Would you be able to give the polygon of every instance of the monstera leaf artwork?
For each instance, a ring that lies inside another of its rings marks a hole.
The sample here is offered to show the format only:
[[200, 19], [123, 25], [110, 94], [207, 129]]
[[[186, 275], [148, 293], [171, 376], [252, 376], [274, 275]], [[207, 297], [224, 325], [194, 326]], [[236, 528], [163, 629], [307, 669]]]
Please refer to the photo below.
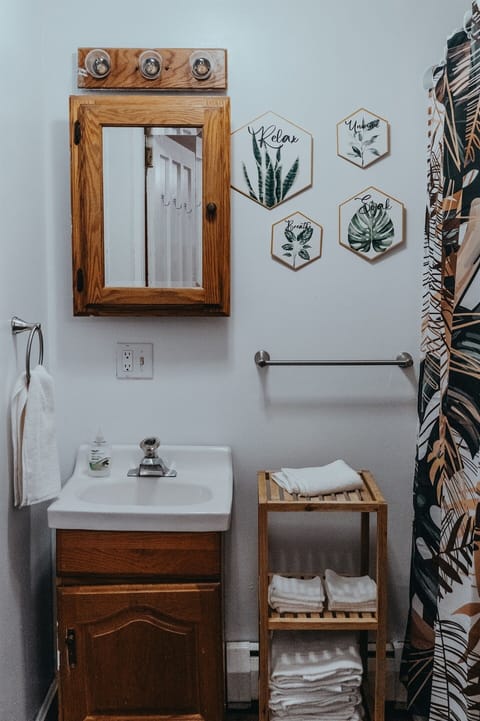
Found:
[[371, 201], [364, 204], [356, 211], [351, 220], [348, 227], [348, 241], [352, 249], [356, 251], [360, 251], [368, 253], [371, 249], [377, 253], [381, 253], [387, 250], [392, 244], [395, 233], [394, 225], [387, 209], [380, 204]]
[[294, 270], [298, 270], [321, 256], [322, 239], [323, 231], [322, 226], [302, 214], [297, 212], [272, 225], [272, 257]]
[[312, 148], [313, 142], [311, 134], [283, 118], [273, 113], [266, 113], [232, 133], [232, 187], [269, 210], [311, 186], [312, 182]]
[[383, 256], [388, 251], [402, 243], [404, 238], [404, 204], [374, 187], [370, 187], [357, 194], [340, 205], [339, 214], [340, 227], [339, 232], [339, 243], [370, 261]]

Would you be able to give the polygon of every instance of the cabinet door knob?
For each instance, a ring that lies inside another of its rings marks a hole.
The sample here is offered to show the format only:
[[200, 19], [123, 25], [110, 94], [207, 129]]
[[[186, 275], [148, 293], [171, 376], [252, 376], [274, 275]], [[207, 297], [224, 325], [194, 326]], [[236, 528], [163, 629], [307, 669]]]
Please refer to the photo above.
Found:
[[213, 202], [209, 202], [206, 207], [207, 218], [211, 220], [215, 217], [217, 209], [217, 205]]
[[67, 654], [68, 664], [70, 668], [75, 668], [77, 663], [76, 650], [76, 643], [75, 630], [70, 628], [71, 629], [67, 629], [65, 640], [65, 642], [67, 649]]

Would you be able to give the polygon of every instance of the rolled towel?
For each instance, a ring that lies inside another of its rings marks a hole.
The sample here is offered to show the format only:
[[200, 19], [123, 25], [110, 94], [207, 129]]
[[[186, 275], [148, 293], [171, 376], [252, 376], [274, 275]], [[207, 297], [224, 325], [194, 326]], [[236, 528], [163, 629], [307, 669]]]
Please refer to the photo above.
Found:
[[367, 575], [359, 577], [342, 576], [330, 569], [326, 569], [325, 574], [325, 588], [328, 600], [328, 606], [330, 610], [348, 610], [355, 611], [376, 612], [376, 607], [377, 589], [375, 581]]
[[344, 461], [340, 459], [321, 467], [289, 468], [281, 468], [281, 471], [272, 474], [273, 480], [290, 493], [296, 493], [308, 497], [354, 490], [362, 488], [363, 484], [361, 476]]
[[292, 578], [274, 574], [269, 585], [268, 594], [268, 601], [270, 606], [274, 609], [280, 612], [300, 612], [305, 611], [320, 612], [324, 609], [325, 594], [321, 578], [318, 575], [310, 579]]

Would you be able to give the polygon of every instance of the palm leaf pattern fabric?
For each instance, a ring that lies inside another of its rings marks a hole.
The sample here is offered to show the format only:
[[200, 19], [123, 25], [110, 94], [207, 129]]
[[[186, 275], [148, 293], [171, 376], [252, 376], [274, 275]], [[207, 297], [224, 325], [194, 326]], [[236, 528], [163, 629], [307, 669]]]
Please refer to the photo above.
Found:
[[471, 27], [456, 33], [449, 39], [445, 64], [435, 70], [429, 105], [427, 182], [428, 194], [425, 230], [422, 321], [422, 354], [418, 403], [419, 420], [414, 483], [414, 514], [409, 613], [402, 670], [408, 693], [408, 704], [415, 718], [431, 721], [480, 721], [480, 260], [480, 13], [477, 2], [473, 2]]

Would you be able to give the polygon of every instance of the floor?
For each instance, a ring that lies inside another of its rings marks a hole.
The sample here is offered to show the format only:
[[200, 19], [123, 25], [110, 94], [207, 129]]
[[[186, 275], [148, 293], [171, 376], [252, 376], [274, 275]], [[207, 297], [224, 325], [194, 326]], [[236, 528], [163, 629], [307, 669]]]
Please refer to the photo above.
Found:
[[[227, 709], [226, 717], [225, 721], [258, 721], [258, 709], [255, 707], [247, 709]], [[411, 717], [406, 711], [395, 709], [391, 705], [387, 704], [385, 716], [385, 721], [411, 721]], [[45, 721], [58, 721], [58, 714], [56, 701], [51, 707]]]
[[[258, 721], [258, 711], [256, 708], [246, 709], [247, 710], [229, 709], [227, 710], [226, 721]], [[411, 721], [411, 716], [407, 711], [394, 708], [392, 704], [387, 704], [385, 716], [385, 721]]]

